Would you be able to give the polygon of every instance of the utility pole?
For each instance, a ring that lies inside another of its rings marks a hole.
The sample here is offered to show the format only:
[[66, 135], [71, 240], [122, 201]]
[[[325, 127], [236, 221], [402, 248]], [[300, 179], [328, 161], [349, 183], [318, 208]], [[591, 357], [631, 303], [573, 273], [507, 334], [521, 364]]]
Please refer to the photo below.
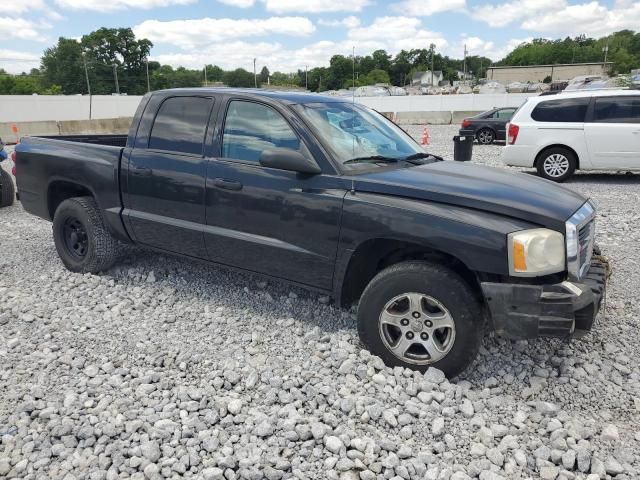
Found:
[[603, 68], [603, 72], [606, 70], [607, 56], [609, 48], [608, 43], [608, 37], [607, 40], [605, 47], [603, 47], [604, 57]]
[[463, 70], [463, 85], [466, 85], [466, 57], [467, 53], [466, 44], [464, 44], [464, 51]]
[[353, 48], [352, 58], [353, 60], [353, 71], [352, 84], [354, 91], [354, 96], [355, 94], [355, 54], [355, 45]]
[[434, 86], [434, 51], [435, 45], [433, 44], [430, 45], [431, 55], [431, 85]]
[[305, 65], [305, 89], [308, 90], [308, 65]]
[[150, 86], [149, 69], [149, 65], [148, 58], [146, 58], [146, 68], [147, 86], [148, 92], [150, 92]]
[[204, 79], [205, 87], [208, 86], [207, 83], [207, 69], [205, 64], [204, 69]]
[[84, 65], [85, 75], [87, 86], [88, 93], [89, 97], [89, 120], [93, 119], [92, 118], [92, 98], [90, 85], [87, 66], [86, 59], [86, 55], [84, 51], [83, 50], [82, 55]]
[[253, 58], [253, 62], [254, 76], [254, 87], [257, 88], [257, 82], [256, 65], [256, 58]]
[[118, 79], [117, 74], [117, 64], [114, 63], [112, 66], [113, 66], [115, 83], [116, 90], [116, 94], [120, 94]]

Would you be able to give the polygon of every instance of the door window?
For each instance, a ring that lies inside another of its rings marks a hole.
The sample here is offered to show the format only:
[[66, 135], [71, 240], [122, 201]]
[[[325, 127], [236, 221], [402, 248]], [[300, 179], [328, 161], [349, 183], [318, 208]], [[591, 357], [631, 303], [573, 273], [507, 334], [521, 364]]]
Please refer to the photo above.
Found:
[[203, 146], [205, 134], [212, 103], [212, 99], [201, 97], [171, 97], [163, 102], [155, 119], [150, 135], [148, 148], [190, 154], [202, 155]]
[[540, 102], [534, 109], [531, 114], [532, 119], [541, 122], [584, 122], [585, 116], [590, 99], [588, 98], [567, 98]]
[[496, 118], [504, 120], [508, 120], [512, 118], [514, 111], [515, 113], [515, 109], [505, 109], [501, 110], [496, 111]]
[[594, 116], [594, 122], [601, 123], [640, 123], [640, 96], [628, 97], [604, 97], [595, 99]]
[[299, 151], [306, 155], [306, 149], [296, 134], [280, 113], [268, 106], [253, 102], [234, 100], [229, 103], [224, 126], [222, 145], [222, 157], [259, 163], [260, 156], [263, 151], [276, 148], [287, 148]]

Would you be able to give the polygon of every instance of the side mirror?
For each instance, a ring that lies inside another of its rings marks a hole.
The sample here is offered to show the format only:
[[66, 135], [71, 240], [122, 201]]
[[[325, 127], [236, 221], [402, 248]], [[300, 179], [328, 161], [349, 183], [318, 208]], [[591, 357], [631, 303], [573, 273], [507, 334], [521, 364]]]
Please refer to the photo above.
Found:
[[259, 160], [261, 165], [267, 167], [309, 174], [317, 174], [321, 173], [320, 167], [312, 160], [307, 158], [297, 151], [289, 148], [274, 148], [262, 152]]

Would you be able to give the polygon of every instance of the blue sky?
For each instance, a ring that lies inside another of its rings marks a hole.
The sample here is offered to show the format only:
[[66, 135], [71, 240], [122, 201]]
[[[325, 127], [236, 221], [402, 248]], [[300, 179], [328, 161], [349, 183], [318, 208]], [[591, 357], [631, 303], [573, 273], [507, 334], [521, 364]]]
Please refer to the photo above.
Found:
[[444, 54], [461, 58], [465, 43], [470, 54], [483, 54], [497, 61], [521, 42], [537, 37], [554, 38], [580, 34], [600, 36], [625, 28], [640, 29], [640, 1], [618, 0], [577, 1], [561, 0], [496, 0], [492, 2], [473, 0], [264, 0], [16, 0], [0, 12], [0, 29], [3, 33], [0, 49], [0, 68], [16, 73], [38, 65], [42, 51], [55, 43], [59, 36], [78, 37], [100, 27], [132, 27], [137, 34], [153, 41], [152, 58], [171, 65], [198, 68], [207, 63], [217, 64], [226, 69], [240, 67], [251, 69], [253, 57], [257, 57], [258, 66], [266, 65], [272, 71], [294, 71], [305, 66], [327, 65], [331, 55], [338, 53], [349, 55], [353, 46], [359, 56], [382, 47], [393, 54], [401, 49], [426, 48], [432, 43]]

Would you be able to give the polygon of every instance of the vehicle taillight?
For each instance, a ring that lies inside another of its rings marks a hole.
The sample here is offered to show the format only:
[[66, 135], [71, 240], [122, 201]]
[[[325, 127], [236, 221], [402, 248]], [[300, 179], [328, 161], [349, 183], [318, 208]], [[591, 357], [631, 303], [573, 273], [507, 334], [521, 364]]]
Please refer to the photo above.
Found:
[[16, 175], [16, 154], [15, 149], [10, 155], [11, 161], [13, 162], [12, 173], [15, 177]]
[[519, 126], [515, 124], [511, 123], [509, 123], [507, 127], [508, 135], [508, 144], [513, 145], [516, 141], [519, 131]]
[[463, 119], [461, 126], [462, 128], [466, 128], [470, 126], [471, 125], [471, 121], [468, 119]]

